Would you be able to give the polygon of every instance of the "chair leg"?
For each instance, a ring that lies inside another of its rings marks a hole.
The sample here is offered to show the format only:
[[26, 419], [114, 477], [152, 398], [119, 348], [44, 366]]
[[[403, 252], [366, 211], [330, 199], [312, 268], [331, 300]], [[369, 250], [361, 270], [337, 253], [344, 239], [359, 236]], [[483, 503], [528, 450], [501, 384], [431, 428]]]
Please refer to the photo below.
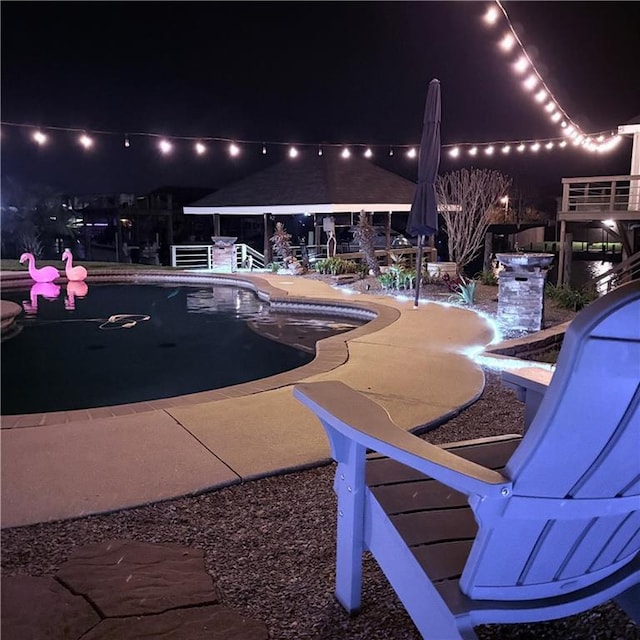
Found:
[[348, 612], [355, 613], [359, 610], [361, 602], [362, 568], [362, 556], [364, 551], [363, 534], [364, 512], [364, 484], [365, 448], [352, 443], [349, 449], [348, 462], [339, 464], [336, 473], [335, 487], [338, 497], [336, 576], [336, 597]]
[[637, 625], [640, 625], [640, 584], [636, 584], [613, 599]]

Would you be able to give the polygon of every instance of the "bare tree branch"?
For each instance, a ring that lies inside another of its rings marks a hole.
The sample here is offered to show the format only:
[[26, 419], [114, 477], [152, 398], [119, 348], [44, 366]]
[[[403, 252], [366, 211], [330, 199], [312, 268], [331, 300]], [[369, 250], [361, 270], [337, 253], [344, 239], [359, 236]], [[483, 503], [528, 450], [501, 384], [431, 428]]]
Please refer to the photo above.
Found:
[[506, 194], [511, 184], [511, 178], [495, 170], [473, 169], [462, 169], [438, 177], [436, 184], [438, 202], [448, 235], [448, 248], [450, 260], [456, 262], [459, 272], [476, 257], [483, 246], [486, 232], [491, 220], [492, 207]]

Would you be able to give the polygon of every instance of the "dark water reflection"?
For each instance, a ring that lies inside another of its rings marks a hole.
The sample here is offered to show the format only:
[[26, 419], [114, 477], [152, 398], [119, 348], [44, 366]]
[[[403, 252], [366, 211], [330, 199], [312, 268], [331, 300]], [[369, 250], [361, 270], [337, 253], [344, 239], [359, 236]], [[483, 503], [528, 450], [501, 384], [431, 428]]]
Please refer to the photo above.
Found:
[[3, 415], [86, 408], [156, 399], [224, 387], [266, 377], [304, 365], [313, 359], [315, 340], [352, 329], [365, 321], [360, 319], [276, 314], [251, 291], [229, 286], [204, 287], [114, 284], [110, 285], [90, 285], [82, 291], [62, 285], [57, 290], [3, 291], [3, 298], [23, 305], [22, 332], [2, 344], [1, 406]]

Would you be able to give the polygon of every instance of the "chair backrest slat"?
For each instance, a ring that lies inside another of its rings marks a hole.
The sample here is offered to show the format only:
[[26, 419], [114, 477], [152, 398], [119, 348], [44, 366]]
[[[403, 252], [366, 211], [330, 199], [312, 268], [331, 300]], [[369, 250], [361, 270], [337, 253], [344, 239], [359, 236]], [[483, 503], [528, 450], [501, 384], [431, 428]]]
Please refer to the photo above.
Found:
[[[558, 595], [585, 587], [608, 575], [634, 558], [640, 548], [640, 281], [619, 288], [593, 303], [578, 315], [567, 331], [554, 376], [527, 433], [504, 469], [513, 484], [513, 496], [527, 498], [531, 511], [523, 517], [510, 518], [508, 509], [501, 515], [482, 511], [482, 504], [477, 505], [479, 531], [460, 582], [462, 590], [473, 598], [528, 599]], [[574, 500], [583, 500], [580, 513], [570, 517], [562, 505]], [[614, 501], [623, 495], [628, 499], [620, 508], [613, 508]]]

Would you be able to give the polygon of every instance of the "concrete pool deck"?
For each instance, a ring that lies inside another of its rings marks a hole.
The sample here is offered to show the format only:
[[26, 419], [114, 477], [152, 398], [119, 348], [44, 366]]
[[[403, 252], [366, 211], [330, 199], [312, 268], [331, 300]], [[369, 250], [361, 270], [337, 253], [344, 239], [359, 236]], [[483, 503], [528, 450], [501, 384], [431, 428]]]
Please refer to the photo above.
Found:
[[[464, 353], [490, 344], [494, 332], [488, 321], [469, 310], [426, 302], [414, 310], [412, 299], [401, 300], [387, 296], [358, 295], [313, 279], [262, 273], [257, 276], [243, 274], [238, 277], [268, 291], [271, 299], [296, 299], [322, 305], [348, 301], [377, 312], [379, 317], [354, 331], [321, 342], [316, 359], [304, 367], [271, 378], [221, 390], [137, 404], [78, 411], [1, 417], [1, 471], [2, 527], [12, 527], [106, 512], [205, 491], [260, 477], [329, 462], [331, 456], [323, 428], [312, 413], [292, 396], [293, 384], [300, 381], [340, 380], [368, 395], [385, 408], [395, 423], [408, 430], [445, 419], [475, 400], [481, 393], [485, 382], [481, 368]], [[175, 282], [180, 274], [164, 271], [161, 276]]]

